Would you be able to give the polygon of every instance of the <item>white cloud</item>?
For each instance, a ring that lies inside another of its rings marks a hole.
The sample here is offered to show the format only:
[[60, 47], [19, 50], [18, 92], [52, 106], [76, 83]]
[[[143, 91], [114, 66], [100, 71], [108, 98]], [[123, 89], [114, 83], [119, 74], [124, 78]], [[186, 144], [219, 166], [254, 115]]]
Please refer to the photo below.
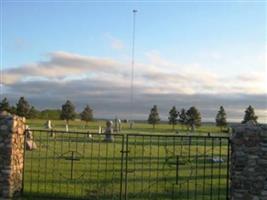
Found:
[[[135, 87], [139, 88], [139, 92], [154, 93], [197, 94], [201, 93], [212, 94], [233, 94], [237, 93], [248, 94], [267, 94], [265, 84], [266, 78], [262, 72], [241, 73], [231, 77], [223, 76], [223, 74], [217, 74], [204, 68], [200, 64], [194, 63], [186, 65], [180, 65], [176, 69], [174, 63], [162, 58], [158, 52], [149, 53], [149, 63], [136, 63], [135, 68], [135, 78], [134, 83]], [[67, 80], [80, 80], [84, 79], [108, 81], [110, 85], [114, 85], [114, 87], [123, 86], [129, 86], [130, 80], [130, 69], [127, 63], [120, 62], [110, 58], [104, 58], [84, 56], [77, 54], [59, 51], [48, 54], [48, 60], [24, 65], [15, 68], [3, 70], [3, 79], [1, 82], [12, 87], [12, 84], [24, 81], [43, 80], [49, 81], [54, 80], [60, 81]]]
[[[86, 56], [65, 52], [54, 52], [48, 54], [48, 60], [24, 65], [3, 71], [3, 79], [5, 95], [16, 98], [19, 96], [25, 96], [34, 99], [37, 105], [44, 104], [48, 101], [46, 96], [53, 96], [53, 101], [49, 99], [50, 105], [56, 105], [67, 98], [74, 99], [78, 102], [85, 104], [89, 101], [101, 112], [106, 113], [106, 106], [112, 107], [112, 114], [117, 110], [121, 112], [127, 112], [128, 107], [130, 90], [130, 68], [128, 63], [120, 62], [110, 58], [105, 58]], [[177, 104], [184, 107], [195, 105], [207, 112], [212, 105], [214, 107], [225, 104], [232, 108], [238, 107], [239, 110], [248, 104], [256, 105], [258, 109], [266, 110], [266, 97], [267, 93], [265, 85], [266, 77], [259, 71], [254, 71], [250, 73], [241, 73], [231, 76], [225, 76], [206, 69], [197, 63], [185, 65], [176, 64], [165, 59], [162, 60], [159, 53], [156, 53], [156, 58], [147, 63], [136, 63], [135, 68], [134, 93], [134, 99], [141, 108], [136, 108], [138, 116], [152, 104], [158, 104], [167, 111], [168, 107]], [[174, 64], [169, 71], [168, 63]], [[175, 65], [180, 67], [175, 70]], [[213, 117], [213, 114], [207, 117]], [[117, 104], [122, 106], [119, 108]]]

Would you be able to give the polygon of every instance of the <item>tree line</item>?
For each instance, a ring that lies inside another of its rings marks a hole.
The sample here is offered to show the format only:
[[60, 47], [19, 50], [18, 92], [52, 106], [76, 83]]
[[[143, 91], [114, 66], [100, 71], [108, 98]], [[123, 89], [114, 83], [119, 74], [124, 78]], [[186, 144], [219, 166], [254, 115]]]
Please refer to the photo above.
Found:
[[[179, 111], [177, 110], [175, 106], [174, 106], [170, 109], [169, 114], [168, 121], [171, 126], [172, 124], [173, 130], [178, 123], [186, 127], [192, 131], [194, 131], [196, 126], [197, 127], [201, 126], [201, 114], [196, 107], [193, 106], [186, 110], [183, 108]], [[227, 127], [227, 125], [228, 125], [226, 112], [223, 106], [220, 106], [215, 118], [216, 126], [220, 127], [220, 128], [222, 132], [222, 129]], [[153, 129], [154, 128], [156, 127], [154, 126], [160, 122], [160, 118], [157, 105], [154, 105], [151, 109], [148, 119], [148, 123], [153, 125]], [[245, 123], [251, 120], [256, 123], [258, 118], [255, 114], [254, 108], [253, 108], [250, 104], [246, 110], [245, 109], [245, 114], [243, 119], [241, 123]]]
[[75, 118], [79, 118], [87, 123], [92, 120], [93, 120], [93, 111], [90, 107], [89, 105], [86, 105], [84, 109], [81, 113], [76, 113], [74, 104], [71, 101], [67, 100], [62, 106], [61, 110], [57, 109], [55, 110], [47, 109], [40, 111], [38, 110], [27, 101], [24, 97], [20, 97], [16, 105], [11, 106], [8, 101], [6, 97], [0, 102], [0, 112], [5, 111], [10, 112], [8, 113], [19, 115], [17, 116], [25, 117], [29, 119], [60, 119], [65, 120], [67, 124], [68, 124], [70, 120], [74, 120]]
[[[5, 96], [0, 103], [0, 111], [6, 111], [16, 115], [25, 117], [30, 119], [34, 118], [43, 119], [61, 119], [66, 121], [66, 124], [68, 124], [70, 120], [74, 120], [75, 118], [79, 118], [85, 122], [86, 126], [89, 121], [93, 120], [93, 111], [89, 105], [86, 105], [81, 113], [76, 113], [74, 104], [68, 100], [62, 105], [61, 109], [53, 110], [48, 109], [40, 111], [30, 104], [24, 97], [20, 97], [16, 105], [11, 106], [7, 98]], [[168, 120], [169, 124], [174, 128], [178, 123], [185, 127], [194, 131], [196, 127], [201, 126], [202, 121], [201, 114], [196, 107], [192, 106], [187, 110], [182, 108], [179, 112], [174, 105], [170, 110]], [[226, 110], [221, 105], [215, 118], [216, 125], [222, 129], [228, 126]], [[151, 108], [147, 122], [152, 125], [155, 129], [155, 125], [160, 123], [160, 118], [158, 108], [156, 104]], [[245, 111], [244, 117], [241, 123], [245, 123], [251, 120], [257, 123], [258, 118], [255, 114], [254, 108], [250, 104]]]

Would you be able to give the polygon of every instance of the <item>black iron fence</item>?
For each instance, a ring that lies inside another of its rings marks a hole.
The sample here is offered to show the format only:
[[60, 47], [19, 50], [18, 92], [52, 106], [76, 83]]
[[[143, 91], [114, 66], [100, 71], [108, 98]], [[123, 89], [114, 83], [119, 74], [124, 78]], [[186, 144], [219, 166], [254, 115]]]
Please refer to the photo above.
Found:
[[212, 137], [190, 136], [168, 135], [115, 134], [111, 137], [107, 137], [103, 134], [80, 132], [50, 131], [44, 130], [31, 130], [33, 140], [37, 148], [31, 151], [25, 151], [24, 186], [23, 195], [25, 199], [130, 199], [207, 199], [211, 200], [218, 199], [228, 199], [229, 167], [229, 138], [225, 137]]

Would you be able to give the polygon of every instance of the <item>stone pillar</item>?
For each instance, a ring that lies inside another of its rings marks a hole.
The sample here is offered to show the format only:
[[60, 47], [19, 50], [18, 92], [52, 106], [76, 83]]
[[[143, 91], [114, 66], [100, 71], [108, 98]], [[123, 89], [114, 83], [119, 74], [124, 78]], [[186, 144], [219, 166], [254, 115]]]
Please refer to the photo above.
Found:
[[231, 143], [231, 184], [230, 191], [232, 200], [267, 200], [267, 127], [260, 127], [251, 121], [248, 123], [235, 128], [233, 132]]
[[0, 115], [0, 199], [8, 199], [16, 196], [20, 194], [22, 190], [23, 175], [24, 142], [25, 119], [17, 116], [13, 116], [3, 111]]

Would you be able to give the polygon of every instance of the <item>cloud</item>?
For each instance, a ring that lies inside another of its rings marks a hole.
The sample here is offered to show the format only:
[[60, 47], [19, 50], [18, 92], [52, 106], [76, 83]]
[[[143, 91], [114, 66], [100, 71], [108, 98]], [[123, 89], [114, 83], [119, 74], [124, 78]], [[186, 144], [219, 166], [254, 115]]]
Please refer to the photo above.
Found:
[[6, 84], [11, 84], [16, 82], [25, 80], [27, 78], [57, 79], [61, 80], [68, 77], [73, 76], [80, 76], [86, 74], [89, 76], [94, 76], [95, 73], [104, 73], [115, 72], [121, 68], [122, 64], [112, 59], [106, 58], [99, 58], [86, 56], [82, 56], [77, 54], [62, 52], [58, 52], [48, 53], [49, 60], [45, 61], [40, 61], [35, 63], [27, 64], [14, 68], [3, 70], [3, 80], [1, 80], [1, 83]]
[[[63, 102], [67, 99], [73, 100], [80, 110], [86, 104], [90, 103], [95, 110], [98, 117], [106, 116], [111, 117], [116, 113], [116, 115], [126, 117], [129, 112], [130, 98], [130, 65], [110, 58], [106, 58], [86, 56], [67, 52], [58, 51], [47, 54], [47, 60], [37, 62], [23, 65], [15, 68], [5, 69], [3, 73], [4, 94], [6, 96], [14, 101], [20, 96], [24, 96], [30, 99], [34, 105], [40, 108], [51, 107], [60, 107]], [[137, 62], [135, 66], [134, 94], [135, 110], [135, 115], [145, 119], [148, 111], [153, 104], [157, 104], [161, 109], [162, 113], [164, 113], [163, 118], [167, 119], [168, 110], [170, 106], [175, 105], [179, 108], [195, 105], [203, 112], [205, 119], [212, 119], [220, 105], [224, 105], [229, 110], [231, 118], [238, 118], [242, 115], [240, 111], [245, 109], [248, 105], [252, 105], [261, 112], [261, 116], [266, 116], [267, 105], [266, 100], [267, 94], [264, 82], [267, 80], [261, 72], [245, 73], [240, 73], [230, 77], [224, 76], [208, 70], [195, 63], [186, 65], [176, 64], [167, 60], [163, 62], [159, 53], [156, 53], [159, 57], [146, 63]], [[168, 63], [172, 63], [173, 67], [168, 71]], [[175, 65], [180, 67], [175, 69]]]

